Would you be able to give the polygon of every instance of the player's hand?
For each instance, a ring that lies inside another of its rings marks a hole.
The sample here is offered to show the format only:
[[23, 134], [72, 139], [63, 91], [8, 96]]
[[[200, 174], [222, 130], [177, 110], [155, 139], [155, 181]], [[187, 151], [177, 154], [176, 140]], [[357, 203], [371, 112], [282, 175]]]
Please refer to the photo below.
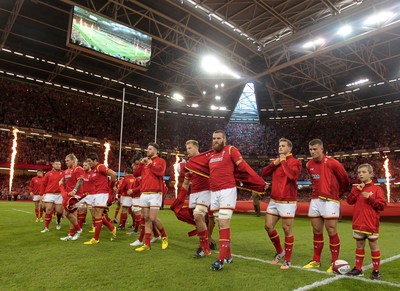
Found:
[[270, 184], [268, 183], [267, 182], [264, 188], [265, 191], [269, 189]]
[[275, 166], [278, 166], [280, 163], [280, 158], [278, 158], [273, 161], [273, 162]]
[[76, 193], [77, 192], [72, 191], [68, 193], [69, 196], [74, 197]]
[[285, 161], [286, 159], [286, 155], [284, 154], [280, 154], [279, 157], [280, 162], [281, 161]]
[[128, 189], [127, 192], [128, 195], [130, 195], [134, 192], [133, 191], [132, 189]]

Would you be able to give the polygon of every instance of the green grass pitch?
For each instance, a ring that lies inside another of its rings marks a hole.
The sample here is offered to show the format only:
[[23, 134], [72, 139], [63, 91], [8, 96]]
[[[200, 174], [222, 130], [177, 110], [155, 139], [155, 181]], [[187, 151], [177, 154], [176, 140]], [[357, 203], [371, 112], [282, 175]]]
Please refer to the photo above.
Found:
[[[378, 282], [369, 280], [371, 269], [365, 271], [364, 279], [350, 278], [324, 273], [329, 265], [330, 254], [327, 241], [324, 246], [321, 272], [313, 272], [294, 267], [285, 271], [270, 263], [275, 253], [263, 227], [265, 219], [246, 214], [234, 214], [231, 228], [232, 248], [235, 261], [217, 272], [211, 271], [208, 266], [217, 259], [217, 251], [207, 258], [195, 259], [192, 256], [198, 245], [197, 237], [187, 237], [187, 233], [192, 227], [177, 220], [170, 209], [160, 210], [160, 218], [164, 223], [169, 239], [169, 248], [163, 251], [159, 242], [152, 245], [152, 251], [137, 253], [129, 244], [137, 238], [120, 231], [116, 241], [110, 241], [109, 231], [103, 228], [98, 245], [84, 245], [83, 242], [91, 238], [89, 222], [84, 228], [84, 232], [79, 240], [63, 242], [58, 239], [68, 234], [68, 224], [65, 218], [62, 222], [62, 229], [57, 231], [53, 222], [48, 233], [39, 233], [44, 224], [34, 222], [33, 203], [15, 202], [0, 202], [0, 225], [1, 267], [0, 278], [2, 290], [169, 290], [214, 290], [218, 289], [237, 290], [292, 290], [313, 284], [328, 283], [317, 287], [318, 290], [400, 290], [400, 277], [398, 271], [400, 267], [400, 245], [398, 241], [399, 227], [398, 223], [382, 223], [380, 242], [382, 260], [394, 259], [381, 264], [382, 281]], [[292, 262], [294, 266], [302, 266], [312, 257], [312, 235], [310, 223], [307, 218], [296, 218], [294, 225], [295, 242]], [[343, 221], [338, 224], [341, 241], [341, 258], [354, 265], [355, 242], [352, 238], [350, 221]], [[367, 246], [366, 251], [365, 266], [371, 263], [370, 252]], [[278, 221], [278, 230], [282, 239], [282, 231]], [[113, 216], [115, 206], [110, 210]], [[219, 238], [216, 231], [213, 238]], [[87, 221], [92, 221], [89, 214]]]

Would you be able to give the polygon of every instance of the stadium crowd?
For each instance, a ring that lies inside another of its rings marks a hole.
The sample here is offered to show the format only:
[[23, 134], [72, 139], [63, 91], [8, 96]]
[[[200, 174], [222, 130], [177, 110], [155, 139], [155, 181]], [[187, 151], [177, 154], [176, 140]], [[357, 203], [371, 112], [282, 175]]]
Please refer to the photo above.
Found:
[[[228, 143], [235, 145], [243, 155], [254, 159], [261, 155], [265, 161], [252, 165], [258, 173], [269, 159], [276, 156], [278, 140], [282, 137], [289, 137], [294, 145], [293, 154], [308, 156], [308, 140], [317, 137], [325, 141], [325, 149], [331, 156], [336, 152], [354, 151], [359, 149], [372, 150], [383, 147], [400, 147], [400, 128], [398, 119], [399, 107], [383, 109], [327, 118], [269, 122], [265, 124], [224, 123], [220, 121], [185, 117], [180, 116], [177, 123], [177, 117], [166, 114], [159, 114], [158, 131], [158, 142], [162, 150], [185, 152], [185, 141], [194, 138], [199, 141], [201, 152], [209, 149], [211, 142], [210, 133], [217, 129], [224, 129], [228, 137]], [[44, 89], [34, 86], [1, 80], [0, 87], [3, 96], [0, 100], [0, 124], [11, 126], [40, 129], [50, 134], [64, 133], [76, 138], [94, 138], [100, 141], [105, 139], [115, 141], [119, 140], [120, 103], [101, 100]], [[103, 158], [104, 148], [100, 145], [96, 145], [54, 138], [46, 138], [19, 134], [17, 163], [22, 164], [49, 165], [52, 160], [64, 157], [73, 151], [81, 162], [87, 152], [94, 152]], [[124, 143], [143, 147], [154, 138], [154, 113], [128, 105], [125, 110]], [[351, 179], [356, 179], [356, 167], [361, 163], [367, 162], [373, 165], [377, 177], [384, 177], [383, 160], [380, 155], [352, 156], [341, 159]], [[10, 162], [12, 136], [10, 132], [1, 131], [0, 156], [0, 163]], [[390, 170], [393, 177], [400, 177], [399, 155], [391, 154]], [[118, 142], [109, 153], [109, 166], [114, 169], [118, 169]], [[121, 171], [125, 168], [126, 162], [133, 156], [134, 152], [123, 149], [121, 162]], [[164, 155], [168, 163], [167, 175], [170, 175], [176, 158]], [[309, 180], [304, 167], [299, 180]], [[85, 114], [74, 114], [84, 108]], [[17, 189], [24, 189], [20, 184]], [[2, 181], [6, 180], [2, 174]]]

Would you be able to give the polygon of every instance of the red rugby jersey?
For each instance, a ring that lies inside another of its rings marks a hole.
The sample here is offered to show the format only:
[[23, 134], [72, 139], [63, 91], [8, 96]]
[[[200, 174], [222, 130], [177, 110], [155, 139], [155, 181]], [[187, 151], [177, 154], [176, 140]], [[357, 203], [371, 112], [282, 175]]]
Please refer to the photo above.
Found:
[[[83, 179], [85, 173], [82, 167], [78, 166], [76, 166], [72, 168], [68, 168], [64, 173], [65, 187], [66, 192], [69, 193], [75, 188], [77, 181]], [[76, 193], [76, 195], [80, 196], [84, 193], [81, 185], [81, 187]]]
[[210, 189], [210, 185], [209, 178], [202, 176], [190, 171], [189, 170], [185, 168], [184, 171], [185, 172], [184, 176], [186, 180], [190, 180], [191, 182], [190, 189], [190, 193], [192, 194], [204, 191], [209, 191]]
[[322, 199], [339, 200], [340, 195], [347, 191], [350, 181], [346, 171], [341, 163], [333, 158], [323, 155], [321, 162], [316, 161], [313, 159], [308, 162], [306, 166], [307, 171], [311, 177], [312, 185], [312, 199], [320, 198]]
[[95, 190], [93, 180], [92, 182], [91, 177], [92, 171], [88, 172], [84, 172], [83, 177], [83, 183], [81, 188], [83, 193], [94, 194]]
[[56, 172], [53, 168], [51, 171], [47, 172], [43, 178], [41, 190], [41, 194], [48, 194], [46, 193], [53, 194], [60, 194], [61, 192], [59, 185], [60, 180], [62, 179], [64, 175], [64, 171], [60, 170]]
[[135, 177], [131, 174], [127, 174], [121, 181], [119, 181], [118, 187], [116, 193], [121, 196], [126, 196], [131, 197], [131, 195], [128, 195], [127, 192], [130, 189], [132, 189], [132, 187], [135, 181]]
[[[350, 205], [354, 205], [353, 219], [352, 228], [354, 231], [358, 231], [368, 233], [379, 233], [379, 226], [380, 212], [385, 208], [386, 204], [386, 200], [383, 189], [379, 186], [375, 185], [372, 183], [368, 183], [362, 190], [358, 190], [357, 186], [352, 187], [351, 193], [348, 195], [347, 201]], [[362, 192], [366, 192], [370, 194], [369, 198], [365, 198], [362, 194]]]
[[166, 168], [166, 164], [165, 160], [157, 156], [151, 157], [151, 163], [147, 164], [140, 163], [136, 168], [134, 172], [134, 176], [137, 177], [141, 176], [141, 182], [140, 193], [158, 193], [162, 194], [164, 188], [163, 179]]
[[237, 148], [233, 146], [224, 146], [224, 148], [219, 152], [214, 151], [210, 154], [209, 159], [210, 178], [209, 179], [210, 187], [211, 191], [216, 191], [236, 187], [236, 184], [234, 176], [235, 164], [238, 161], [242, 159], [241, 154]]
[[272, 180], [271, 199], [278, 201], [296, 201], [298, 192], [297, 185], [296, 183], [300, 175], [302, 167], [300, 160], [297, 159], [291, 155], [286, 157], [286, 160], [281, 161], [276, 167], [273, 161], [267, 166], [262, 169], [262, 176], [267, 177], [272, 175]]
[[33, 178], [32, 178], [29, 185], [29, 193], [31, 193], [31, 192], [35, 195], [40, 195], [41, 188], [43, 177], [39, 177], [37, 176]]
[[93, 170], [92, 171], [90, 179], [93, 183], [94, 187], [94, 194], [108, 194], [109, 192], [109, 187], [107, 171], [109, 169], [103, 164], [97, 164]]

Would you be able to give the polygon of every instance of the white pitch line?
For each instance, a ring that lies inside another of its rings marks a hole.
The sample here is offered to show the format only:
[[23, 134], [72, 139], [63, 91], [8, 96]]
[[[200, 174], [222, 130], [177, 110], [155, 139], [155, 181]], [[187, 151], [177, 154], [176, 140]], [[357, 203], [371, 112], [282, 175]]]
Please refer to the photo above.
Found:
[[[232, 256], [248, 260], [257, 261], [262, 263], [271, 264], [269, 265], [274, 265], [271, 261], [267, 260], [259, 259], [260, 258], [241, 256], [243, 255], [232, 254]], [[300, 269], [304, 271], [314, 272], [323, 274], [328, 275], [333, 275], [326, 272], [327, 271], [322, 271], [318, 269], [304, 269], [303, 267], [299, 266], [292, 265], [291, 268]]]
[[[375, 284], [386, 285], [397, 287], [400, 287], [400, 284], [379, 280], [374, 280], [368, 279], [361, 277], [356, 277], [340, 275], [332, 274], [316, 269], [305, 269], [300, 266], [296, 266], [292, 265], [291, 268], [299, 269], [303, 271], [306, 271], [320, 273], [325, 275], [334, 276], [334, 277], [329, 278], [319, 281], [315, 282], [312, 284], [301, 287], [293, 290], [299, 291], [303, 291], [308, 290], [329, 284], [335, 281], [343, 279], [353, 279]], [[274, 265], [271, 261], [253, 257], [248, 257], [236, 254], [232, 254], [233, 257], [235, 257], [253, 261], [257, 261], [263, 263]], [[400, 258], [400, 255], [396, 255], [380, 261], [382, 264], [393, 261]], [[362, 270], [367, 270], [372, 268], [372, 264], [364, 266]]]
[[12, 210], [25, 213], [29, 214], [33, 214], [33, 212], [26, 211], [18, 209], [13, 208]]

